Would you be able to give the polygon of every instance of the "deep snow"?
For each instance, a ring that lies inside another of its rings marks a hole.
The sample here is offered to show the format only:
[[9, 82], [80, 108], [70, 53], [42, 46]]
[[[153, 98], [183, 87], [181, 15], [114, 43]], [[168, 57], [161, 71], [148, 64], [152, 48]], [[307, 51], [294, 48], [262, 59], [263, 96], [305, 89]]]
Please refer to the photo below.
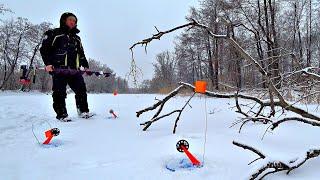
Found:
[[[190, 150], [202, 161], [204, 137], [204, 98], [194, 98], [191, 102], [192, 107], [185, 110], [180, 121], [175, 136], [172, 132], [175, 116], [169, 117], [153, 124], [147, 132], [143, 132], [139, 123], [148, 120], [154, 114], [150, 113], [143, 114], [138, 120], [135, 116], [136, 111], [151, 105], [155, 102], [154, 97], [161, 98], [161, 95], [132, 95], [90, 94], [88, 98], [90, 109], [98, 115], [91, 119], [86, 120], [77, 118], [73, 94], [69, 94], [67, 100], [68, 112], [75, 122], [67, 123], [62, 123], [55, 120], [53, 111], [51, 107], [51, 96], [38, 93], [26, 93], [0, 92], [0, 179], [6, 180], [19, 179], [135, 179], [246, 179], [259, 163], [255, 163], [249, 166], [247, 164], [257, 157], [254, 154], [232, 145], [233, 140], [252, 145], [274, 159], [292, 159], [304, 153], [311, 148], [320, 148], [320, 129], [295, 122], [289, 122], [282, 125], [271, 134], [269, 132], [262, 142], [261, 137], [265, 131], [266, 125], [248, 124], [239, 135], [238, 127], [228, 128], [240, 116], [230, 109], [234, 104], [233, 100], [207, 99], [208, 105], [208, 129], [205, 160], [204, 167], [190, 171], [186, 170], [171, 172], [165, 168], [166, 163], [181, 159], [186, 157], [175, 149], [176, 142], [181, 139], [187, 139], [191, 145]], [[266, 179], [320, 179], [320, 158], [311, 160], [288, 176], [283, 172]], [[42, 133], [42, 128], [46, 126], [46, 121], [61, 130], [61, 134], [52, 141], [53, 145], [44, 147], [38, 144], [33, 136], [31, 128], [33, 123], [37, 134]], [[168, 102], [165, 112], [182, 106], [188, 97], [180, 97]], [[114, 110], [121, 117], [118, 119], [110, 119], [109, 109]]]

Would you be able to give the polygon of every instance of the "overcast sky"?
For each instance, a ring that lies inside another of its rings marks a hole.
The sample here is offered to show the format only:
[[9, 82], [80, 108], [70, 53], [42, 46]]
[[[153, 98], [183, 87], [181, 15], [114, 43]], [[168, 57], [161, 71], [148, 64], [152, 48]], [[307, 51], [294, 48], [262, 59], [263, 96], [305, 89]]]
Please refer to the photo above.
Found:
[[[128, 49], [132, 43], [152, 35], [155, 31], [154, 26], [157, 26], [160, 30], [164, 30], [186, 22], [185, 17], [188, 13], [189, 7], [198, 5], [198, 0], [67, 0], [2, 0], [6, 7], [10, 8], [15, 13], [10, 15], [28, 18], [31, 22], [38, 23], [45, 21], [52, 22], [56, 28], [58, 26], [60, 15], [64, 12], [68, 11], [76, 14], [79, 20], [78, 25], [87, 57], [93, 58], [109, 66], [119, 75], [124, 77], [128, 73], [131, 55]], [[151, 44], [148, 49], [148, 55], [144, 54], [144, 49], [139, 47], [135, 50], [137, 64], [143, 69], [144, 79], [148, 79], [152, 77], [153, 72], [152, 65], [154, 61], [155, 54], [165, 50], [171, 50], [173, 47], [173, 41], [176, 34], [172, 34], [163, 38], [161, 41], [156, 41]]]

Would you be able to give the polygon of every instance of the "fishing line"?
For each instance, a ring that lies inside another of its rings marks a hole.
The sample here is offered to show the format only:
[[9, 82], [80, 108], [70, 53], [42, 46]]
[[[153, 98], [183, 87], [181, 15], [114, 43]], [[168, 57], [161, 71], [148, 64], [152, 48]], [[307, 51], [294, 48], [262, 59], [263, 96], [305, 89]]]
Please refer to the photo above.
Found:
[[205, 162], [206, 146], [207, 142], [207, 136], [208, 124], [207, 109], [207, 98], [205, 95], [205, 126], [204, 137], [203, 152], [203, 165]]
[[[36, 140], [39, 144], [40, 146], [42, 144], [39, 139], [36, 135], [34, 131], [34, 123], [32, 123], [32, 130], [33, 136], [34, 136]], [[52, 128], [52, 127], [48, 120], [44, 120], [44, 122], [46, 122], [49, 126], [51, 130]]]

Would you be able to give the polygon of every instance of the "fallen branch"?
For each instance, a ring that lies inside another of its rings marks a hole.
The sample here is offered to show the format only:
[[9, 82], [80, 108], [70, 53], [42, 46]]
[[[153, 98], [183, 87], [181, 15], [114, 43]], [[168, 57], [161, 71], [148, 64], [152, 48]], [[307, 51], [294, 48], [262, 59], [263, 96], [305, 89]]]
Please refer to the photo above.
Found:
[[139, 117], [140, 117], [140, 115], [148, 111], [154, 110], [155, 109], [160, 106], [159, 110], [157, 112], [153, 117], [152, 119], [156, 117], [160, 114], [165, 103], [171, 98], [177, 95], [181, 89], [183, 89], [186, 87], [183, 85], [181, 85], [167, 95], [163, 100], [158, 100], [160, 99], [156, 100], [159, 101], [153, 105], [149, 107], [144, 109], [137, 112], [136, 111], [136, 116]]
[[308, 119], [296, 117], [287, 117], [285, 118], [284, 118], [273, 123], [272, 122], [272, 126], [269, 128], [272, 130], [276, 129], [279, 125], [285, 122], [292, 121], [296, 121], [300, 122], [314, 126], [316, 126], [320, 127], [320, 122]]
[[[175, 133], [176, 126], [182, 112], [185, 108], [185, 107], [188, 103], [185, 104], [182, 109], [178, 110], [174, 110], [171, 112], [161, 116], [159, 116], [161, 113], [165, 105], [169, 100], [177, 95], [183, 90], [189, 90], [193, 93], [195, 91], [195, 87], [193, 85], [186, 83], [181, 82], [179, 86], [174, 90], [168, 94], [165, 98], [161, 99], [157, 99], [157, 102], [151, 106], [137, 112], [136, 111], [136, 116], [139, 117], [144, 113], [150, 111], [157, 109], [156, 113], [153, 116], [150, 120], [140, 124], [140, 125], [144, 126], [143, 130], [145, 131], [155, 122], [163, 118], [171, 115], [177, 113], [179, 113], [178, 117], [175, 124], [174, 133]], [[220, 98], [241, 98], [243, 99], [255, 101], [263, 107], [271, 106], [269, 105], [272, 104], [268, 101], [264, 101], [252, 96], [249, 96], [236, 93], [234, 94], [225, 94], [215, 93], [210, 91], [206, 91], [204, 95], [211, 97]], [[278, 102], [279, 101], [274, 102], [277, 104]]]
[[239, 129], [239, 133], [241, 133], [241, 131], [245, 124], [249, 123], [250, 122], [256, 123], [259, 122], [263, 124], [268, 124], [274, 122], [271, 119], [263, 117], [245, 117], [247, 118], [243, 118], [243, 121]]
[[[277, 173], [282, 171], [286, 171], [286, 174], [288, 174], [295, 169], [296, 169], [302, 166], [307, 160], [318, 157], [320, 154], [320, 149], [312, 149], [308, 151], [307, 151], [303, 157], [297, 158], [294, 159], [287, 162], [277, 161], [267, 161], [263, 166], [258, 169], [250, 176], [250, 180], [260, 179], [258, 180], [260, 180], [267, 176], [271, 174]], [[233, 144], [238, 147], [240, 147], [246, 150], [248, 150], [258, 155], [260, 157], [248, 164], [250, 164], [258, 160], [263, 159], [267, 159], [267, 156], [260, 151], [250, 146], [234, 141], [233, 140]]]
[[[226, 99], [235, 98], [238, 110], [236, 112], [241, 113], [239, 114], [246, 115], [242, 122], [239, 132], [240, 132], [244, 125], [251, 121], [255, 123], [260, 122], [264, 124], [273, 123], [271, 119], [261, 115], [262, 110], [267, 107], [269, 107], [273, 104], [269, 101], [263, 100], [252, 96], [235, 93], [233, 94], [225, 94], [212, 92], [207, 90], [204, 95], [211, 97], [218, 98], [224, 98]], [[135, 116], [140, 117], [143, 113], [154, 110], [158, 108], [152, 119], [146, 122], [140, 124], [144, 126], [143, 131], [147, 130], [151, 125], [153, 123], [163, 118], [171, 115], [175, 113], [181, 114], [180, 110], [174, 110], [166, 115], [159, 116], [161, 113], [167, 101], [179, 94], [183, 90], [189, 90], [194, 93], [195, 87], [188, 83], [180, 82], [178, 87], [167, 95], [166, 97], [161, 100], [158, 99], [156, 103], [151, 106], [137, 112]], [[254, 101], [256, 103], [260, 106], [255, 114], [255, 117], [249, 116], [241, 110], [241, 108], [238, 102], [239, 98], [246, 100]], [[290, 108], [288, 107], [280, 101], [276, 100], [272, 103], [276, 106], [296, 113], [302, 116], [311, 117], [315, 116], [302, 109], [300, 109], [290, 104]], [[312, 125], [316, 126], [320, 126], [320, 122], [313, 119], [307, 118], [298, 118], [292, 117], [294, 118], [286, 118], [280, 121], [278, 121], [273, 124], [274, 128], [275, 128], [280, 124], [287, 121], [294, 120], [306, 123]]]
[[153, 123], [161, 119], [169, 116], [175, 113], [178, 113], [178, 115], [175, 121], [174, 127], [173, 130], [173, 134], [175, 134], [177, 126], [177, 124], [180, 119], [180, 117], [183, 111], [189, 103], [194, 96], [196, 94], [194, 93], [188, 100], [182, 108], [178, 110], [175, 110], [171, 112], [161, 116], [158, 116], [162, 110], [163, 106], [165, 102], [162, 103], [158, 111], [155, 115], [151, 120], [140, 124], [140, 125], [144, 126], [143, 131], [146, 131], [152, 124]]

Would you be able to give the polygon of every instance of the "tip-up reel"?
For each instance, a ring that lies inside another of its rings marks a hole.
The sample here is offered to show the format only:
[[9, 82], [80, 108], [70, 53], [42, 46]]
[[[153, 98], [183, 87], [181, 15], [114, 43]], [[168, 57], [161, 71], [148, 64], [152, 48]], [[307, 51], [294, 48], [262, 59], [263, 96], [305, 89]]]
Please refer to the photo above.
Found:
[[166, 166], [166, 170], [167, 169], [171, 171], [174, 172], [178, 170], [183, 169], [192, 170], [196, 168], [200, 168], [203, 166], [199, 160], [193, 155], [189, 151], [189, 143], [185, 140], [179, 140], [176, 145], [176, 148], [179, 152], [184, 153], [185, 153], [188, 158], [186, 159], [187, 158], [180, 159], [182, 158], [175, 159], [175, 158], [167, 162]]
[[53, 128], [45, 132], [45, 135], [47, 139], [42, 143], [44, 144], [49, 144], [53, 137], [58, 136], [60, 134], [60, 130], [57, 128]]
[[118, 117], [112, 108], [111, 110], [110, 108], [109, 112], [113, 117], [113, 118], [117, 119], [115, 118], [119, 118]]
[[176, 145], [177, 150], [182, 153], [185, 153], [194, 166], [200, 166], [201, 164], [199, 160], [193, 155], [188, 151], [189, 147], [189, 143], [185, 140], [179, 140]]
[[42, 121], [44, 122], [39, 122], [35, 124], [36, 123], [32, 123], [32, 132], [35, 138], [39, 145], [49, 145], [51, 144], [51, 140], [55, 137], [60, 135], [60, 129], [56, 128], [53, 128], [51, 124], [46, 120]]
[[185, 140], [181, 140], [179, 141], [178, 141], [176, 145], [176, 149], [180, 152], [183, 153], [184, 151], [182, 148], [183, 145], [188, 151], [189, 147], [189, 143]]

